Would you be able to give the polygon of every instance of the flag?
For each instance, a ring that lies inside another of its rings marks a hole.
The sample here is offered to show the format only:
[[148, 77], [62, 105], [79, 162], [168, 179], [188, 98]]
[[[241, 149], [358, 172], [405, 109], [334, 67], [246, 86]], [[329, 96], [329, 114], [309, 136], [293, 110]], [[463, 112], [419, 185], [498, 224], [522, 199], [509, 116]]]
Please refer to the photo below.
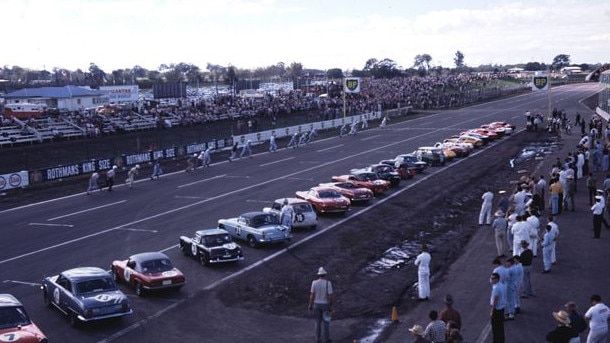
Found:
[[347, 93], [359, 93], [360, 91], [360, 78], [345, 78], [344, 81], [344, 92]]
[[549, 77], [550, 76], [542, 74], [540, 75], [534, 75], [532, 81], [532, 90], [535, 91], [548, 90], [550, 82]]

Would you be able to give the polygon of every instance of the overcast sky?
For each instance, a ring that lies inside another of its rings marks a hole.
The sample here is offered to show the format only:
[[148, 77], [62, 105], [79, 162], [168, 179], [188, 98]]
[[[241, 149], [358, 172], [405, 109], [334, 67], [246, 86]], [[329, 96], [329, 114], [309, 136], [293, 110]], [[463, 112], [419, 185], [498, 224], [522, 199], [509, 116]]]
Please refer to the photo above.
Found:
[[230, 64], [240, 68], [253, 68], [283, 63], [300, 62], [305, 67], [325, 70], [330, 68], [361, 69], [369, 58], [390, 58], [403, 68], [412, 67], [415, 55], [427, 53], [433, 58], [432, 65], [454, 66], [453, 59], [457, 50], [464, 54], [466, 65], [496, 64], [507, 65], [534, 61], [550, 63], [557, 54], [570, 54], [572, 63], [597, 63], [610, 62], [610, 0], [482, 1], [426, 0], [141, 0], [1, 0], [3, 33], [0, 51], [0, 65], [50, 70], [54, 67], [86, 70], [92, 61], [107, 72], [139, 65], [148, 69], [157, 69], [161, 63], [192, 63], [203, 69], [210, 63], [226, 66]]

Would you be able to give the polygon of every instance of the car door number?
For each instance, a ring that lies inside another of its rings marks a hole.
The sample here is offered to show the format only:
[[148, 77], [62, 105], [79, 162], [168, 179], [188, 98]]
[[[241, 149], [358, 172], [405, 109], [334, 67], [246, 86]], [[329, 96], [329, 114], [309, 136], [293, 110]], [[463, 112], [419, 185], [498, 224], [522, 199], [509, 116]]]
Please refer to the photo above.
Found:
[[242, 229], [241, 226], [237, 226], [236, 229], [236, 234], [240, 236], [241, 234]]
[[197, 256], [198, 249], [196, 244], [195, 242], [191, 242], [191, 253], [193, 256]]

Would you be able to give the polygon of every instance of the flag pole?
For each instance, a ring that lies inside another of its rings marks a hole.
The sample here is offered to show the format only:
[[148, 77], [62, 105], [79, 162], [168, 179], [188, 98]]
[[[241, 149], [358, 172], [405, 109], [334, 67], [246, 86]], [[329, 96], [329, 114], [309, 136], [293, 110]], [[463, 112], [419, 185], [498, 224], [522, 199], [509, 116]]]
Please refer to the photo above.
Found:
[[342, 87], [343, 97], [343, 116], [345, 122], [346, 114], [346, 99], [345, 82], [346, 82], [344, 78]]

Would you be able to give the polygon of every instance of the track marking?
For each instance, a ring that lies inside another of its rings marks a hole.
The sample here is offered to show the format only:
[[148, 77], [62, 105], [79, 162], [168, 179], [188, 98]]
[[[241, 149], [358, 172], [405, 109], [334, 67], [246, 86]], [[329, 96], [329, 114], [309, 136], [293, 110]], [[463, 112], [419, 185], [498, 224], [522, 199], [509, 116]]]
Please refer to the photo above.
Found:
[[48, 221], [52, 221], [63, 218], [80, 214], [96, 210], [107, 207], [112, 206], [126, 202], [128, 200], [123, 200], [121, 201], [120, 201], [99, 206], [88, 209], [75, 212], [60, 216], [48, 219], [46, 220]]
[[136, 232], [145, 232], [156, 233], [159, 231], [155, 230], [144, 229], [128, 228], [121, 228], [117, 230], [122, 230]]
[[74, 225], [70, 224], [61, 224], [43, 223], [30, 223], [27, 225], [34, 226], [45, 226], [62, 227], [74, 227]]
[[366, 141], [372, 139], [374, 139], [381, 136], [382, 135], [374, 135], [364, 138], [362, 138], [361, 141]]
[[323, 149], [316, 150], [316, 152], [323, 152], [336, 149], [341, 147], [345, 145], [344, 144], [341, 144], [331, 147]]
[[268, 166], [266, 165], [271, 165], [294, 159], [296, 157], [290, 157], [288, 158], [277, 160], [270, 162], [258, 165], [261, 167]]
[[24, 285], [33, 286], [41, 286], [41, 284], [39, 283], [28, 282], [13, 280], [4, 280], [3, 283], [12, 283]]
[[221, 178], [226, 176], [226, 174], [222, 174], [222, 175], [215, 176], [210, 178], [204, 179], [186, 184], [181, 185], [176, 188], [181, 188], [190, 186], [196, 184], [209, 181], [216, 179]]
[[174, 196], [174, 198], [179, 199], [206, 199], [207, 197], [190, 196]]

